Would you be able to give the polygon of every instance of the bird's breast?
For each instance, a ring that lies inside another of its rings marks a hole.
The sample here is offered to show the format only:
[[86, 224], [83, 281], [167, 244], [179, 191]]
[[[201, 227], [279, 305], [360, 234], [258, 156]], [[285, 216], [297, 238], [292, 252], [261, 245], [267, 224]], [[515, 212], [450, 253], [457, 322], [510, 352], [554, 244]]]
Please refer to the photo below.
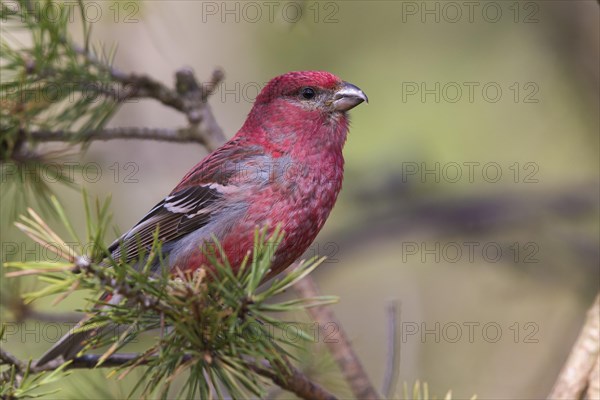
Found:
[[[334, 155], [320, 155], [314, 154], [301, 159], [283, 156], [277, 158], [265, 157], [256, 160], [239, 171], [236, 184], [237, 189], [228, 194], [231, 204], [245, 204], [243, 214], [228, 224], [229, 228], [218, 235], [227, 257], [233, 268], [237, 268], [249, 251], [253, 250], [254, 234], [257, 228], [267, 228], [271, 233], [278, 225], [284, 232], [284, 237], [273, 261], [273, 274], [280, 272], [298, 258], [308, 249], [323, 226], [333, 207], [341, 188], [343, 175], [343, 159]], [[193, 254], [196, 259], [190, 264], [199, 265], [206, 262], [202, 253], [198, 251]]]

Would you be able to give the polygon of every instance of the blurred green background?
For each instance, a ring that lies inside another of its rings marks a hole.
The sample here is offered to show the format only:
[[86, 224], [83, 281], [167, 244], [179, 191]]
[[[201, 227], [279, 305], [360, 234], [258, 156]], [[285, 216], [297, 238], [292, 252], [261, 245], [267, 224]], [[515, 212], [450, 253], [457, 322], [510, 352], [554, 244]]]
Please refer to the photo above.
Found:
[[[223, 67], [227, 77], [210, 100], [217, 120], [229, 137], [241, 126], [259, 89], [273, 76], [292, 70], [316, 69], [330, 71], [363, 89], [371, 101], [351, 111], [352, 125], [345, 151], [346, 177], [336, 208], [310, 251], [331, 257], [314, 275], [323, 293], [341, 296], [335, 309], [373, 381], [379, 386], [386, 368], [386, 306], [393, 300], [399, 305], [400, 382], [428, 381], [431, 393], [442, 396], [451, 388], [456, 398], [507, 399], [542, 398], [548, 393], [569, 351], [599, 284], [599, 11], [597, 1], [497, 2], [408, 2], [404, 1], [240, 2], [163, 1], [133, 2], [92, 1], [101, 14], [93, 26], [93, 41], [119, 45], [115, 63], [123, 71], [145, 72], [171, 85], [176, 68], [192, 66], [199, 79], [206, 79], [217, 65]], [[138, 141], [94, 142], [86, 153], [71, 155], [72, 161], [99, 164], [102, 175], [95, 183], [79, 174], [76, 180], [94, 196], [112, 195], [114, 220], [122, 232], [140, 219], [207, 152], [200, 146]], [[151, 100], [125, 105], [108, 126], [176, 127], [186, 125], [183, 117]], [[126, 396], [131, 381], [116, 383], [102, 371], [74, 374], [57, 397]], [[52, 332], [40, 322], [29, 321], [9, 334], [6, 345], [18, 355], [36, 357], [46, 349]], [[57, 185], [55, 189], [83, 230], [81, 198], [77, 191]], [[24, 236], [2, 223], [2, 240], [25, 244]], [[60, 304], [61, 311], [82, 307], [81, 297]], [[320, 377], [325, 384], [340, 383], [335, 372]], [[1, 319], [14, 322], [14, 315], [4, 306]], [[79, 37], [79, 25], [73, 24], [73, 36]], [[3, 197], [3, 208], [13, 206]]]

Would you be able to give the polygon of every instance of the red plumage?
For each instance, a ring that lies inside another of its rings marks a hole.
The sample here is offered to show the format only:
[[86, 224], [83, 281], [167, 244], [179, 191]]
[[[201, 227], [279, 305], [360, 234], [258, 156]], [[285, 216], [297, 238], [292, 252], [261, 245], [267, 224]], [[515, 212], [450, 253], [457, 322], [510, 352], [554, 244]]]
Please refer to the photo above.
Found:
[[[204, 246], [211, 243], [213, 234], [222, 245], [232, 267], [237, 269], [247, 253], [253, 249], [255, 228], [280, 226], [285, 234], [273, 260], [271, 276], [285, 269], [308, 248], [324, 224], [334, 205], [342, 185], [344, 161], [342, 151], [348, 129], [348, 110], [368, 99], [360, 89], [327, 72], [316, 71], [289, 72], [271, 80], [260, 93], [243, 126], [234, 137], [195, 166], [165, 199], [159, 203], [137, 224], [110, 247], [113, 259], [119, 260], [123, 251], [127, 260], [136, 260], [140, 246], [150, 246], [157, 228], [170, 266], [186, 270], [194, 270], [207, 263], [203, 251]], [[57, 357], [71, 358], [78, 352], [89, 331], [69, 334], [40, 359], [39, 366]]]

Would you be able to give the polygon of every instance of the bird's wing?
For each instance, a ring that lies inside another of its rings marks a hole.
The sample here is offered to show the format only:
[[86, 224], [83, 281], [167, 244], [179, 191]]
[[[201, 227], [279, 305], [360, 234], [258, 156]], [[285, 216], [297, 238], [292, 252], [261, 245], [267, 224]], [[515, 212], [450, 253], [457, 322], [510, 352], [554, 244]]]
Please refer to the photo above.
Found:
[[108, 247], [113, 259], [129, 261], [137, 259], [140, 249], [150, 249], [154, 240], [154, 236], [158, 229], [158, 239], [164, 244], [178, 239], [204, 226], [222, 210], [227, 206], [225, 199], [225, 192], [235, 189], [237, 182], [235, 177], [240, 171], [240, 164], [244, 161], [260, 154], [260, 149], [252, 147], [239, 146], [234, 142], [230, 142], [210, 155], [193, 168], [182, 180], [172, 193], [150, 210], [145, 217], [130, 230], [114, 242]]
[[126, 261], [135, 260], [139, 255], [140, 249], [151, 249], [155, 234], [158, 230], [158, 238], [163, 244], [177, 239], [206, 225], [213, 213], [221, 207], [223, 196], [219, 190], [208, 185], [197, 185], [173, 193], [160, 202], [148, 212], [146, 216], [130, 230], [114, 242], [109, 248], [114, 260], [118, 260], [122, 258]]

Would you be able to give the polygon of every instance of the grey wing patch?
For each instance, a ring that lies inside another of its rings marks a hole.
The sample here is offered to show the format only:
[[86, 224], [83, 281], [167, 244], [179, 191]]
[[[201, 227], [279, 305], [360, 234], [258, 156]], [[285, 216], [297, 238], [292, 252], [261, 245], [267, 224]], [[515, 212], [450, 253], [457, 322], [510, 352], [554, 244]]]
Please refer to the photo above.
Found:
[[146, 216], [129, 231], [110, 245], [109, 250], [114, 260], [123, 259], [128, 262], [138, 258], [140, 249], [150, 249], [154, 240], [155, 233], [158, 229], [158, 237], [163, 243], [167, 243], [205, 226], [209, 221], [214, 211], [219, 208], [219, 203], [224, 195], [218, 190], [218, 186], [203, 185], [183, 189], [168, 196], [149, 211]]

